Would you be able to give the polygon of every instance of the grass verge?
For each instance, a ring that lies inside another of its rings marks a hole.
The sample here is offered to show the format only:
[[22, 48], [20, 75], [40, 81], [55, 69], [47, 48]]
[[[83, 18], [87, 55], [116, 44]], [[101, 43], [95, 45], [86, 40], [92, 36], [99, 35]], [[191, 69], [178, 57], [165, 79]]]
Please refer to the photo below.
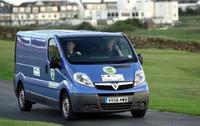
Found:
[[50, 123], [35, 121], [23, 121], [15, 120], [0, 118], [0, 126], [60, 126], [57, 124]]

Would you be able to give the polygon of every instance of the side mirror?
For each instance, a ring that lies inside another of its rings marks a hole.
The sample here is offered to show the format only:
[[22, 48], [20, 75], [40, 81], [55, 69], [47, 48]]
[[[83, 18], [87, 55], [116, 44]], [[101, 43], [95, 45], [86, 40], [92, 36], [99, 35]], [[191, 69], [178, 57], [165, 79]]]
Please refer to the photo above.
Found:
[[53, 58], [50, 60], [50, 68], [54, 68], [53, 69], [57, 68], [61, 69], [61, 60], [55, 57], [51, 57]]
[[143, 58], [142, 54], [139, 54], [137, 55], [139, 60], [142, 65], [143, 63]]

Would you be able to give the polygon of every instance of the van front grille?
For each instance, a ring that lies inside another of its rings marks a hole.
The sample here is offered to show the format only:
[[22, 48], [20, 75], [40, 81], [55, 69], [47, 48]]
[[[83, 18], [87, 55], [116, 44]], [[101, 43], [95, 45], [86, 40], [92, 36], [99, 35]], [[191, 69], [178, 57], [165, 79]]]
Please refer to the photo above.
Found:
[[109, 83], [95, 83], [95, 87], [100, 90], [121, 90], [133, 88], [134, 83], [132, 82], [113, 82]]

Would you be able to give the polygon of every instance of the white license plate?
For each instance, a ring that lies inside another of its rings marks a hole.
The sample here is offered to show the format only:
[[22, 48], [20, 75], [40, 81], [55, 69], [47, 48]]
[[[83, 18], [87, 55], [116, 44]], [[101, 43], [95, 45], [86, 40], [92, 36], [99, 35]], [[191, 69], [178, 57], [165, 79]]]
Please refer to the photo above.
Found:
[[128, 97], [109, 97], [105, 98], [105, 103], [127, 103], [128, 101]]

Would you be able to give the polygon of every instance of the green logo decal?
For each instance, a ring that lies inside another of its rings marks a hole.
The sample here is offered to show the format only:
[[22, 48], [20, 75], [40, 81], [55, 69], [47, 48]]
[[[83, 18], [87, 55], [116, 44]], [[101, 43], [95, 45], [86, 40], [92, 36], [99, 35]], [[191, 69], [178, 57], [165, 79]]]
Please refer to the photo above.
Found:
[[50, 75], [52, 80], [55, 80], [55, 70], [54, 69], [50, 69]]
[[105, 73], [110, 74], [115, 74], [116, 73], [116, 69], [113, 67], [111, 67], [107, 66], [109, 67], [104, 67], [103, 70]]

